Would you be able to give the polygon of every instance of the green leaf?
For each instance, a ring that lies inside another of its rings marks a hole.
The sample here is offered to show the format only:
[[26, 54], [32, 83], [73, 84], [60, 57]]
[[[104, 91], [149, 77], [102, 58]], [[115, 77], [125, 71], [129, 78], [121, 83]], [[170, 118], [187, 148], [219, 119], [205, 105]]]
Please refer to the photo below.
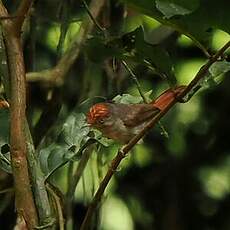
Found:
[[175, 85], [176, 81], [173, 71], [173, 65], [170, 57], [166, 50], [165, 50], [161, 47], [158, 45], [153, 45], [146, 42], [144, 38], [144, 33], [143, 29], [140, 27], [125, 36], [129, 36], [128, 35], [132, 38], [132, 46], [133, 50], [131, 53], [133, 56], [133, 60], [134, 60], [140, 63], [146, 61], [151, 64], [151, 65], [156, 71], [159, 74], [163, 77], [168, 81], [170, 85]]
[[97, 142], [102, 145], [102, 146], [107, 147], [111, 146], [113, 143], [113, 141], [112, 140], [102, 136], [102, 133], [96, 129], [92, 129], [94, 130], [90, 131], [89, 135], [91, 136], [91, 139], [95, 140]]
[[[63, 159], [64, 151], [62, 147], [54, 143], [47, 147], [40, 150], [39, 155], [39, 159], [43, 173], [46, 175], [50, 173], [53, 169], [63, 164]], [[53, 160], [53, 158], [55, 163], [50, 162]]]
[[[230, 33], [230, 20], [229, 13], [230, 5], [230, 1], [222, 0], [217, 1], [213, 0], [201, 0], [199, 5], [193, 12], [189, 14], [179, 15], [170, 18], [166, 18], [164, 14], [156, 7], [156, 0], [122, 0], [140, 13], [145, 14], [157, 20], [163, 24], [167, 25], [184, 34], [191, 38], [202, 50], [206, 50], [206, 43], [209, 39], [212, 34], [212, 29], [217, 28], [223, 30], [228, 33]], [[186, 4], [190, 4], [188, 0], [181, 1], [181, 5], [186, 6]], [[160, 2], [160, 0], [157, 1]]]
[[123, 94], [121, 95], [117, 95], [114, 99], [113, 97], [113, 101], [117, 102], [116, 103], [133, 104], [139, 103], [143, 101], [141, 97], [137, 97], [129, 94]]
[[168, 54], [163, 48], [158, 45], [153, 45], [146, 42], [144, 36], [144, 32], [142, 28], [141, 26], [134, 30], [119, 37], [113, 37], [106, 39], [103, 37], [95, 37], [87, 41], [86, 50], [90, 59], [95, 62], [100, 62], [104, 60], [109, 57], [114, 57], [118, 59], [125, 60], [129, 60], [146, 65], [146, 61], [151, 67], [155, 72], [159, 74], [165, 78], [169, 81], [170, 85], [174, 85], [176, 81], [173, 71], [173, 67], [171, 59]]
[[156, 5], [157, 9], [163, 13], [166, 18], [169, 18], [175, 15], [184, 15], [192, 13], [192, 12], [198, 8], [199, 4], [199, 0], [191, 0], [187, 1], [183, 0], [156, 0]]
[[219, 76], [220, 75], [228, 72], [229, 70], [230, 72], [230, 62], [228, 62], [224, 60], [225, 61], [220, 61], [216, 62], [210, 66], [212, 67], [209, 68], [209, 71], [214, 78]]
[[[139, 95], [140, 96], [135, 96], [128, 94], [124, 94], [120, 95], [117, 95], [117, 96], [113, 98], [113, 102], [114, 101], [117, 103], [132, 104], [143, 103], [143, 98]], [[144, 94], [146, 99], [149, 101], [153, 100], [150, 97], [152, 93], [152, 90], [149, 91]]]
[[61, 146], [55, 145], [53, 149], [52, 148], [47, 159], [48, 166], [49, 172], [54, 170], [55, 169], [59, 168], [61, 166], [65, 163], [67, 162], [64, 156], [68, 150], [63, 146]]
[[102, 37], [96, 36], [98, 37], [93, 37], [87, 41], [85, 46], [85, 50], [87, 54], [89, 59], [93, 62], [100, 63], [104, 61], [106, 59], [112, 57], [117, 57], [121, 55], [121, 50], [118, 45], [118, 48], [117, 46], [118, 44], [112, 43], [113, 40], [111, 41], [106, 40], [105, 38], [101, 36]]
[[45, 148], [41, 149], [39, 153], [39, 158], [43, 172], [47, 175], [51, 174], [57, 169], [61, 167], [69, 161], [72, 160], [79, 160], [80, 156], [79, 151], [82, 151], [81, 147], [82, 148], [90, 138], [88, 135], [90, 130], [86, 122], [84, 113], [72, 113], [67, 119], [64, 124], [60, 135], [64, 138], [64, 143], [58, 144], [54, 143]]
[[86, 119], [85, 114], [81, 113], [77, 114], [71, 114], [67, 119], [63, 126], [63, 130], [62, 130], [65, 141], [65, 144], [66, 142], [68, 146], [75, 146], [75, 152], [79, 152], [78, 151], [83, 144], [87, 141], [89, 137], [87, 136], [90, 130], [90, 129], [87, 123], [86, 124]]

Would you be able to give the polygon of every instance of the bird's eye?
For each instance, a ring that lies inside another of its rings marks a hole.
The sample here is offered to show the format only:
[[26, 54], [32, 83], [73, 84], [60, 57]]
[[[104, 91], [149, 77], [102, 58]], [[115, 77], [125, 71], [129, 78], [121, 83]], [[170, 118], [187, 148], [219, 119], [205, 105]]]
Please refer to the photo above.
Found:
[[105, 119], [103, 118], [101, 118], [97, 121], [101, 124], [103, 124], [105, 121]]

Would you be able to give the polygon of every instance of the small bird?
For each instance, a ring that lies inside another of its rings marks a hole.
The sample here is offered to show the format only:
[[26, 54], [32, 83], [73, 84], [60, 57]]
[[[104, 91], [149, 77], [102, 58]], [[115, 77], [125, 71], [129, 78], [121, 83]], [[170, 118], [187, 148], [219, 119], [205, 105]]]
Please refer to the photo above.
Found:
[[168, 106], [174, 99], [178, 95], [187, 87], [183, 86], [179, 86], [174, 89], [169, 89], [165, 91], [154, 101], [148, 104], [143, 103], [137, 104], [127, 104], [108, 102], [102, 103], [98, 103], [92, 106], [87, 114], [87, 123], [92, 127], [97, 129], [102, 132], [103, 136], [110, 138], [114, 140], [123, 144], [127, 143], [137, 134], [141, 131], [148, 122], [162, 110]]

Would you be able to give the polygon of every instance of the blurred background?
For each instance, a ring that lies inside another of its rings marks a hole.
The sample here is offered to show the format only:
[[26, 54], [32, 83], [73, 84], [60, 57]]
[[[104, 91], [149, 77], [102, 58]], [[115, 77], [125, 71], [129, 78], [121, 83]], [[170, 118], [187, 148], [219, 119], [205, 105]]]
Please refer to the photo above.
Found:
[[[162, 120], [163, 129], [158, 125], [145, 137], [143, 143], [138, 144], [123, 161], [104, 194], [101, 204], [95, 219], [93, 229], [110, 230], [132, 230], [136, 229], [171, 230], [230, 230], [230, 142], [229, 138], [230, 122], [230, 74], [226, 73], [219, 76], [211, 83], [201, 84], [201, 89], [186, 103], [178, 103]], [[140, 97], [135, 82], [118, 58], [113, 58], [113, 52], [108, 54], [104, 51], [104, 47], [90, 40], [94, 36], [89, 34], [89, 40], [66, 77], [61, 87], [44, 82], [27, 82], [27, 114], [35, 144], [39, 145], [45, 136], [45, 147], [60, 142], [58, 131], [73, 113], [85, 113], [92, 104], [99, 101], [110, 100], [119, 95], [128, 94], [136, 98]], [[109, 38], [119, 46], [122, 40], [122, 49], [127, 45], [133, 49], [131, 40], [125, 40], [130, 33], [141, 27], [144, 35], [144, 42], [154, 45], [160, 45], [169, 54], [174, 80], [162, 78], [162, 74], [146, 66], [143, 62], [125, 59], [136, 76], [144, 93], [151, 92], [150, 98], [155, 98], [175, 80], [177, 85], [189, 83], [207, 59], [201, 49], [188, 37], [179, 33], [171, 27], [167, 27], [138, 10], [129, 7], [123, 2], [112, 0], [106, 2], [98, 21], [102, 27], [106, 28]], [[41, 0], [35, 1], [30, 18], [25, 25], [23, 36], [25, 63], [27, 72], [52, 68], [78, 35], [82, 20], [87, 13], [81, 1]], [[72, 229], [78, 229], [91, 199], [117, 151], [119, 145], [106, 139], [104, 144], [98, 144], [91, 156], [75, 192]], [[12, 190], [4, 192], [7, 188], [12, 188], [12, 176], [1, 161], [0, 178], [0, 225], [2, 229], [12, 229], [15, 222], [14, 200]], [[210, 40], [203, 42], [211, 54], [221, 48], [230, 38], [229, 34], [218, 28], [210, 28]], [[69, 163], [55, 171], [49, 181], [65, 194], [67, 190], [67, 175]], [[0, 145], [5, 146], [9, 141], [9, 113], [5, 110], [0, 110]], [[17, 4], [3, 0], [8, 5], [8, 9], [13, 12]], [[101, 31], [95, 28], [94, 37], [101, 35]], [[0, 93], [4, 98], [4, 90], [1, 84]], [[60, 36], [64, 33], [64, 42], [60, 43]], [[74, 167], [79, 163], [76, 159]], [[4, 155], [4, 147], [1, 154]]]

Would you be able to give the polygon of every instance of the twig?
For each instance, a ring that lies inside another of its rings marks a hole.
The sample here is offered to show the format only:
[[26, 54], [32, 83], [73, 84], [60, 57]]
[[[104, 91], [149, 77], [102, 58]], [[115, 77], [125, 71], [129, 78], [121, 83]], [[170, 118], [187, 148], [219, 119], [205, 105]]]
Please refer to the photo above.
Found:
[[230, 46], [230, 41], [228, 41], [221, 49], [217, 51], [215, 55], [211, 56], [208, 61], [205, 65], [201, 67], [199, 71], [194, 78], [182, 93], [180, 96], [181, 99], [190, 92], [190, 91], [205, 75], [212, 64], [216, 62], [219, 58], [223, 56], [223, 54]]
[[15, 32], [19, 34], [20, 34], [23, 22], [24, 22], [26, 15], [27, 14], [32, 3], [32, 0], [23, 0], [21, 1], [16, 13], [17, 18], [14, 21]]
[[9, 166], [11, 165], [11, 163], [9, 159], [5, 156], [3, 155], [5, 154], [0, 153], [0, 158], [3, 162]]
[[[139, 93], [141, 96], [144, 102], [144, 103], [148, 103], [147, 99], [142, 91], [140, 84], [135, 74], [124, 60], [122, 60], [122, 63], [130, 74], [136, 85]], [[162, 134], [166, 137], [168, 138], [168, 134], [164, 127], [161, 123], [160, 121], [159, 123], [160, 129], [162, 130]]]
[[[94, 26], [94, 23], [87, 16], [83, 21], [80, 28], [78, 35], [69, 48], [58, 62], [56, 66], [51, 69], [40, 71], [42, 72], [37, 72], [27, 73], [27, 81], [37, 81], [48, 82], [50, 85], [55, 86], [60, 86], [64, 83], [64, 78], [78, 57], [81, 49], [86, 40], [88, 35], [92, 30]], [[105, 2], [105, 0], [92, 0], [89, 7], [90, 11], [94, 18], [97, 18]]]
[[82, 224], [80, 230], [85, 230], [89, 229], [89, 227], [93, 214], [95, 211], [109, 182], [113, 175], [116, 171], [119, 165], [122, 160], [141, 138], [148, 133], [161, 118], [168, 112], [170, 108], [174, 106], [178, 100], [178, 99], [182, 99], [199, 81], [201, 79], [205, 76], [210, 66], [221, 57], [226, 50], [230, 47], [230, 41], [224, 45], [215, 55], [211, 57], [207, 63], [200, 69], [194, 78], [186, 88], [178, 97], [171, 101], [164, 110], [163, 110], [156, 116], [144, 127], [142, 131], [130, 140], [129, 143], [122, 147], [118, 152], [114, 159], [112, 160], [110, 168], [108, 170], [97, 191], [93, 198], [92, 202], [89, 206], [86, 214]]
[[61, 58], [63, 50], [65, 40], [68, 29], [68, 9], [67, 4], [69, 3], [65, 0], [61, 0], [60, 3], [60, 9], [59, 18], [62, 23], [61, 22], [60, 31], [60, 35], [57, 47], [57, 57], [58, 59]]
[[142, 98], [145, 103], [149, 103], [148, 102], [143, 92], [142, 91], [140, 84], [136, 76], [129, 66], [128, 65], [123, 59], [122, 61], [121, 61], [124, 66], [128, 72], [129, 72], [137, 87], [138, 91]]
[[84, 0], [82, 0], [82, 1], [87, 12], [89, 16], [98, 29], [104, 33], [106, 32], [106, 29], [104, 28], [100, 25], [92, 14], [90, 9], [89, 8], [87, 4]]
[[81, 177], [93, 150], [93, 146], [91, 145], [86, 148], [78, 165], [76, 169], [76, 170], [72, 176], [72, 178], [69, 182], [68, 190], [66, 196], [67, 202], [66, 206], [67, 214], [67, 222], [70, 222], [72, 218], [72, 204], [74, 197], [75, 190]]
[[15, 19], [20, 16], [2, 16], [1, 15], [0, 20], [4, 20]]
[[47, 189], [48, 191], [52, 196], [55, 202], [56, 207], [58, 216], [59, 228], [59, 230], [64, 230], [64, 221], [65, 223], [62, 210], [61, 200], [60, 202], [60, 197], [56, 194], [52, 188], [52, 186], [50, 186], [47, 182]]
[[0, 194], [9, 193], [14, 192], [14, 188], [9, 188], [1, 190], [0, 189]]

